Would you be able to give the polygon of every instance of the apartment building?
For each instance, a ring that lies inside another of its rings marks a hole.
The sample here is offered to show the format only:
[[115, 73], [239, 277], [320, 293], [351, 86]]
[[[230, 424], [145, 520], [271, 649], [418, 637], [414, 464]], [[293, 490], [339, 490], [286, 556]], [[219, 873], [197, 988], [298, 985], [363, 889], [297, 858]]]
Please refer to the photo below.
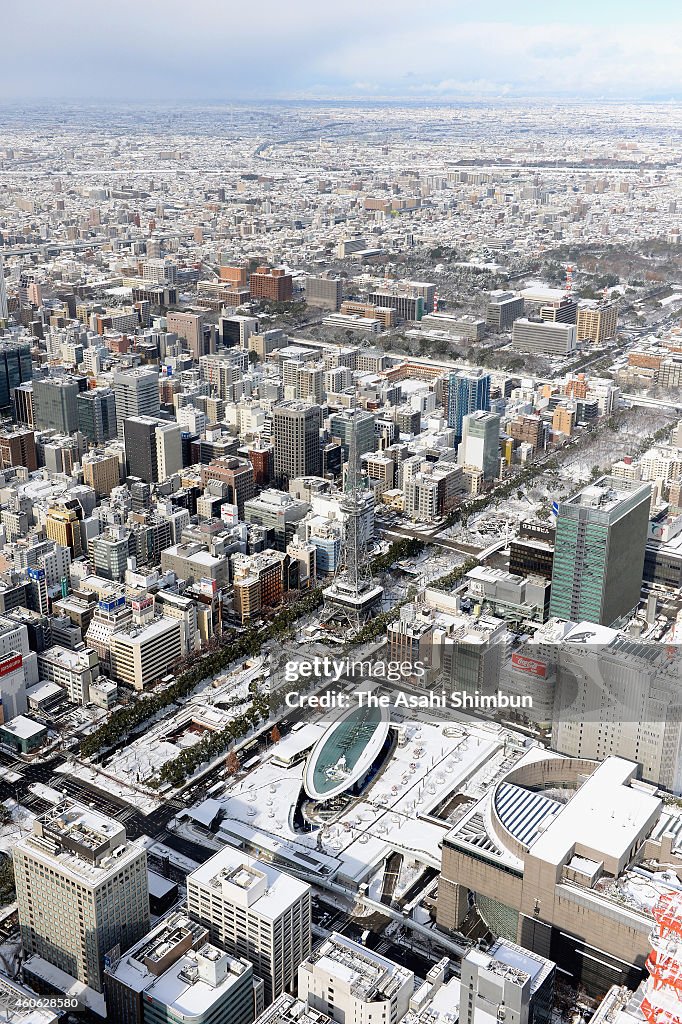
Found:
[[618, 301], [611, 302], [581, 302], [578, 307], [576, 320], [577, 336], [578, 341], [588, 340], [598, 344], [602, 344], [615, 338], [617, 334]]
[[251, 276], [249, 284], [252, 298], [257, 299], [263, 299], [275, 302], [284, 302], [291, 301], [293, 293], [292, 276], [282, 268], [271, 269], [261, 265]]

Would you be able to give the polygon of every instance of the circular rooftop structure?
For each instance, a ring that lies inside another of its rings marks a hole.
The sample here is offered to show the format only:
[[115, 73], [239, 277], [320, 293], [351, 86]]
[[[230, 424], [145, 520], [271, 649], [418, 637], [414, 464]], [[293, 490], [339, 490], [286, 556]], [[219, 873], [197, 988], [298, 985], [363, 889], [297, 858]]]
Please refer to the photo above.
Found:
[[388, 734], [389, 722], [385, 709], [372, 707], [359, 707], [346, 712], [336, 720], [314, 746], [307, 760], [304, 773], [304, 788], [310, 798], [317, 800], [327, 800], [346, 791], [366, 776], [382, 750]]

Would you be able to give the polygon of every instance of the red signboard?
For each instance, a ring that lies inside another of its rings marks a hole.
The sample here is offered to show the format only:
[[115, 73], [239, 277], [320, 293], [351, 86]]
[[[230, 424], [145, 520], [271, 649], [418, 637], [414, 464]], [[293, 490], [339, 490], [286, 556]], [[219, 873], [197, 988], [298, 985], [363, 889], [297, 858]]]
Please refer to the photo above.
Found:
[[513, 653], [511, 661], [514, 668], [519, 671], [545, 679], [547, 672], [547, 666], [544, 662], [531, 658], [525, 656], [518, 653]]
[[20, 653], [0, 661], [0, 678], [20, 668], [23, 663], [23, 657]]

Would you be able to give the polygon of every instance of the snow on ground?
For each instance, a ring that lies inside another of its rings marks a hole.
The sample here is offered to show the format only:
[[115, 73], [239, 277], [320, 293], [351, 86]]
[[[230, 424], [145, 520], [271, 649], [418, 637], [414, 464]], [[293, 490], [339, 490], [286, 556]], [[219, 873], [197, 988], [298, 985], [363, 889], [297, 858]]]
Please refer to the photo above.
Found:
[[368, 898], [376, 902], [380, 902], [383, 885], [384, 871], [383, 866], [374, 874], [369, 883], [367, 893]]
[[38, 782], [29, 785], [27, 790], [40, 799], [52, 804], [58, 804], [63, 798], [62, 793], [54, 788]]
[[[199, 743], [206, 729], [220, 730], [247, 707], [249, 699], [249, 684], [264, 679], [267, 670], [263, 658], [258, 658], [230, 672], [217, 675], [207, 687], [196, 693], [173, 715], [155, 723], [143, 735], [114, 754], [106, 766], [106, 771], [98, 772], [94, 766], [76, 765], [74, 771], [81, 778], [106, 791], [113, 792], [146, 814], [158, 807], [158, 794], [144, 785], [167, 763], [175, 759], [182, 751]], [[61, 769], [71, 772], [73, 767], [69, 766]], [[197, 723], [199, 729], [195, 728], [192, 723]]]
[[408, 858], [404, 858], [394, 892], [394, 897], [399, 898], [405, 893], [416, 880], [423, 870], [423, 864], [416, 860]]
[[36, 816], [30, 811], [11, 798], [3, 802], [10, 814], [12, 820], [0, 828], [0, 852], [9, 856], [16, 843], [27, 834], [32, 831], [32, 823]]
[[109, 771], [105, 772], [76, 761], [68, 761], [56, 769], [55, 773], [65, 774], [90, 784], [108, 795], [112, 795], [135, 807], [143, 814], [150, 814], [159, 807], [159, 796], [138, 786], [132, 786], [110, 775]]

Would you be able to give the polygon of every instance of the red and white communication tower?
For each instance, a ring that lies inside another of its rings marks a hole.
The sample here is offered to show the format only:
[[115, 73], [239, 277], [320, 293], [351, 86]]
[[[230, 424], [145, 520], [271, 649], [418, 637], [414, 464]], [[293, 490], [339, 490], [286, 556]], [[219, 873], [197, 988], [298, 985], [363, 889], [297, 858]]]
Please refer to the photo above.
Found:
[[567, 294], [568, 295], [572, 294], [573, 288], [573, 269], [572, 265], [567, 265], [566, 268], [565, 282], [564, 289]]
[[656, 923], [651, 934], [652, 950], [645, 964], [650, 975], [645, 984], [645, 995], [640, 1008], [649, 1024], [682, 1024], [682, 892], [674, 891], [663, 894], [652, 912]]

